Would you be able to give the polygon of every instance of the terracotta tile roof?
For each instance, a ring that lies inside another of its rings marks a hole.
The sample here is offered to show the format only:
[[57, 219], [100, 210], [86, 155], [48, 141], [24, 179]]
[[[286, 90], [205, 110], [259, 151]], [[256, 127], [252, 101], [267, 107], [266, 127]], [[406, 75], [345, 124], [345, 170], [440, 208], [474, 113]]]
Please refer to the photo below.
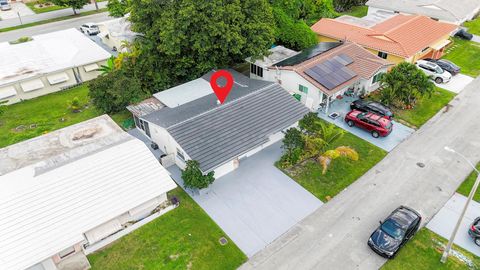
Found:
[[357, 43], [365, 47], [385, 52], [407, 58], [439, 41], [444, 36], [449, 34], [454, 31], [457, 27], [456, 25], [436, 21], [424, 16], [414, 15], [403, 15], [399, 14], [376, 25], [370, 28], [367, 28], [343, 22], [333, 19], [322, 19], [312, 26], [311, 29], [318, 34], [332, 38], [343, 40], [349, 40]]
[[[342, 45], [294, 66], [279, 67], [279, 69], [288, 70], [293, 70], [327, 95], [331, 95], [339, 91], [345, 87], [362, 79], [369, 79], [375, 75], [381, 68], [393, 65], [393, 64], [373, 54], [355, 43], [347, 41]], [[346, 66], [351, 70], [357, 74], [357, 75], [348, 81], [330, 90], [328, 89], [306, 74], [305, 71], [318, 64], [319, 64], [340, 54], [344, 54], [352, 58], [353, 62]]]

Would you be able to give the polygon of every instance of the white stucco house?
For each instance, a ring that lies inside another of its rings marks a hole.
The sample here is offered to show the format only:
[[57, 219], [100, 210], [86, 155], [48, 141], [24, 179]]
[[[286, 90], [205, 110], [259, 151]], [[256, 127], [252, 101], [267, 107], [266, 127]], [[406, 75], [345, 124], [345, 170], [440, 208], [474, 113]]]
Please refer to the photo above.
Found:
[[[213, 171], [216, 178], [220, 177], [232, 171], [241, 165], [241, 160], [282, 139], [286, 129], [296, 125], [303, 116], [308, 113], [308, 109], [294, 98], [277, 83], [251, 79], [233, 70], [229, 70], [234, 78], [234, 85], [225, 102], [220, 104], [213, 92], [209, 82], [213, 71], [197, 79], [161, 92], [154, 94], [154, 98], [128, 108], [133, 114], [137, 128], [154, 142], [167, 155], [161, 160], [165, 167], [174, 164], [184, 170], [186, 160], [197, 160], [203, 173], [208, 173]], [[226, 83], [220, 79], [220, 84]]]
[[166, 193], [176, 187], [168, 172], [162, 167], [144, 143], [126, 133], [106, 115], [104, 115], [42, 136], [0, 149], [0, 231], [0, 268], [11, 270], [84, 270], [90, 267], [86, 254], [92, 252], [125, 234], [173, 207], [169, 206]]
[[414, 14], [423, 15], [439, 21], [451, 23], [458, 25], [460, 25], [466, 21], [471, 20], [480, 12], [480, 0], [413, 0], [369, 0], [366, 4], [368, 7], [368, 15], [374, 15], [378, 13], [389, 12], [387, 13]]
[[104, 44], [114, 51], [124, 52], [128, 49], [123, 48], [123, 42], [127, 42], [129, 43], [133, 42], [137, 34], [131, 30], [131, 23], [128, 19], [129, 15], [127, 14], [125, 17], [117, 18], [103, 22], [97, 24], [100, 32], [97, 36], [101, 39]]
[[65, 30], [33, 36], [31, 41], [15, 44], [7, 42], [0, 43], [0, 101], [8, 100], [9, 104], [59, 91], [64, 89], [95, 78], [101, 73], [96, 69], [105, 64], [107, 59], [112, 55], [74, 28]]
[[357, 95], [366, 94], [378, 88], [380, 75], [386, 72], [393, 64], [371, 53], [357, 44], [348, 42], [324, 42], [300, 52], [296, 52], [282, 46], [278, 46], [270, 49], [271, 54], [261, 59], [255, 60], [249, 58], [245, 60], [250, 63], [250, 78], [259, 79], [278, 83], [303, 103], [308, 108], [313, 111], [322, 109], [327, 112], [332, 102], [346, 94]]

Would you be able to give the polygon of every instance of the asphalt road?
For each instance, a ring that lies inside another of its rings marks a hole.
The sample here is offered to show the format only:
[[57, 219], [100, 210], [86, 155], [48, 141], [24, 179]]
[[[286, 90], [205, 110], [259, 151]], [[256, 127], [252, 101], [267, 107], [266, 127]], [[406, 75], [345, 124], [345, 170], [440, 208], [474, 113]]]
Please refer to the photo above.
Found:
[[[424, 218], [422, 226], [432, 218], [449, 199], [466, 176], [471, 172], [471, 168], [456, 156], [444, 150], [444, 146], [449, 146], [464, 154], [475, 163], [480, 160], [480, 79], [477, 78], [451, 102], [452, 107], [446, 112], [440, 112], [411, 137], [396, 148], [378, 164], [344, 191], [294, 227], [284, 235], [248, 261], [241, 269], [379, 269], [386, 261], [371, 251], [366, 244], [368, 237], [382, 219], [399, 205], [407, 205], [419, 211]], [[424, 168], [420, 167], [416, 163], [424, 163]]]
[[27, 36], [31, 36], [41, 34], [72, 28], [79, 28], [81, 24], [89, 22], [97, 23], [98, 22], [102, 22], [113, 18], [108, 16], [108, 12], [103, 12], [105, 13], [101, 13], [88, 16], [80, 17], [73, 19], [56, 22], [35, 26], [17, 30], [1, 33], [0, 34], [0, 42], [10, 41], [15, 40], [21, 37]]

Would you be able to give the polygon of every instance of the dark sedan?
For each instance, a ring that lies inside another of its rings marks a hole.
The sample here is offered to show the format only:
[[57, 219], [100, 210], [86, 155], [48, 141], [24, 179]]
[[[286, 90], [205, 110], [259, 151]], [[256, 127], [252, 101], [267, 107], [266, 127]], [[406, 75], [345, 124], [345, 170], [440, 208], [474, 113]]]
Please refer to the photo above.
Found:
[[471, 225], [470, 230], [469, 228], [468, 234], [471, 236], [474, 241], [476, 245], [480, 246], [480, 217], [477, 217]]
[[442, 68], [444, 70], [448, 71], [453, 76], [454, 76], [460, 73], [461, 69], [461, 68], [456, 65], [452, 62], [448, 60], [442, 59], [437, 59], [439, 60], [434, 59], [426, 58], [428, 59], [424, 59], [424, 60], [435, 63], [436, 64]]
[[414, 210], [404, 206], [400, 206], [389, 215], [372, 234], [368, 240], [368, 244], [374, 252], [382, 256], [388, 258], [393, 258], [404, 244], [415, 234], [419, 227], [421, 222], [421, 216]]
[[456, 32], [454, 36], [465, 40], [470, 40], [468, 41], [472, 40], [473, 36], [472, 34], [467, 32], [466, 30], [462, 29], [457, 32]]
[[352, 110], [358, 110], [364, 112], [372, 112], [381, 116], [384, 116], [389, 119], [392, 119], [394, 115], [390, 108], [381, 103], [373, 101], [358, 99], [350, 104], [351, 111]]

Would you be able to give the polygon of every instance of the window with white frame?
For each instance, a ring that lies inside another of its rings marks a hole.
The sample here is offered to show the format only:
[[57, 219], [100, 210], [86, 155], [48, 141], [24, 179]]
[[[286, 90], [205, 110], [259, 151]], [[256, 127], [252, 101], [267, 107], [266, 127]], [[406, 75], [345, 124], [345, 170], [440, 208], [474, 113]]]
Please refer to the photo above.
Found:
[[250, 71], [251, 73], [256, 75], [260, 77], [263, 77], [263, 68], [258, 66], [254, 64], [251, 64], [250, 69]]
[[308, 87], [304, 86], [300, 84], [299, 85], [299, 91], [303, 93], [308, 94]]
[[379, 51], [378, 54], [378, 56], [384, 59], [387, 59], [388, 55], [387, 53]]
[[176, 148], [176, 154], [179, 159], [183, 161], [185, 161], [185, 157], [183, 151], [179, 150], [181, 149]]
[[384, 73], [382, 72], [380, 72], [374, 75], [372, 80], [372, 84], [374, 84], [380, 81], [381, 78]]

